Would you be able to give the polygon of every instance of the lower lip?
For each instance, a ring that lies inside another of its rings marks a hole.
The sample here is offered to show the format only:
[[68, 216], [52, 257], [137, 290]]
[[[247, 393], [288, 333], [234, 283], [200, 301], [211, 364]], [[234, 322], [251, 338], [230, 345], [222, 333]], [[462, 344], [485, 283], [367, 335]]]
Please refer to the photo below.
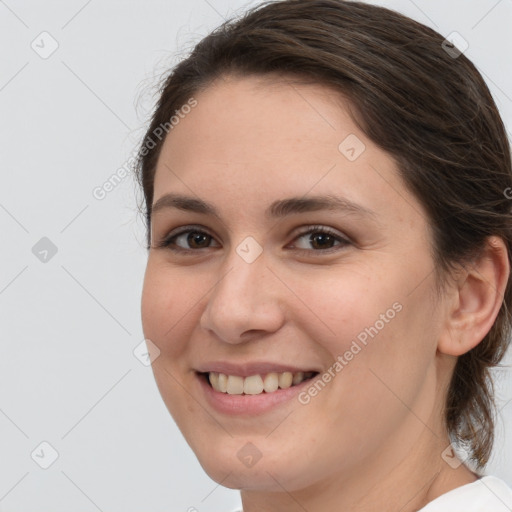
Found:
[[203, 375], [196, 373], [196, 377], [206, 397], [207, 402], [216, 410], [222, 413], [233, 415], [258, 415], [272, 410], [276, 408], [280, 405], [293, 399], [305, 388], [311, 385], [314, 378], [309, 379], [299, 384], [286, 389], [279, 389], [270, 393], [263, 393], [255, 395], [234, 395], [216, 391], [207, 382]]

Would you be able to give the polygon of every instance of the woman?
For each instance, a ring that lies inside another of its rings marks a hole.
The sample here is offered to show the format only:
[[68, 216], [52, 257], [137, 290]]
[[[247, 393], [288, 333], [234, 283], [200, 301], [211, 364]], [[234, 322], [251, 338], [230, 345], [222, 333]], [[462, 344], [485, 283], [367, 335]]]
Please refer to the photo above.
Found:
[[512, 245], [510, 203], [504, 192], [512, 186], [511, 156], [503, 123], [484, 81], [471, 62], [438, 33], [391, 10], [361, 3], [335, 0], [298, 0], [265, 3], [208, 35], [168, 76], [139, 153], [138, 178], [143, 189], [149, 252], [142, 299], [143, 333], [159, 356], [153, 360], [153, 373], [165, 404], [208, 475], [227, 488], [240, 489], [244, 512], [355, 510], [362, 511], [511, 511], [512, 491], [503, 480], [483, 472], [493, 444], [494, 414], [489, 368], [498, 365], [508, 345], [510, 324], [507, 312], [512, 300], [510, 269]]

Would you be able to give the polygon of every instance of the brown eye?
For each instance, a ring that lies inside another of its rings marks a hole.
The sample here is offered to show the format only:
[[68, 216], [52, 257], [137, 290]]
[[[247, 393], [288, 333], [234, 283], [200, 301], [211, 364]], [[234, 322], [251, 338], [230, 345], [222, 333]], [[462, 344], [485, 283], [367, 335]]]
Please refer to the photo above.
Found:
[[189, 228], [182, 230], [176, 234], [172, 234], [164, 239], [157, 247], [166, 247], [177, 252], [182, 251], [186, 252], [209, 248], [211, 243], [215, 239], [211, 235], [202, 230]]
[[[296, 243], [293, 245], [299, 249], [299, 250], [309, 252], [331, 252], [350, 244], [350, 241], [336, 232], [332, 231], [331, 229], [320, 226], [313, 226], [306, 231], [300, 234], [296, 238], [296, 240], [303, 239], [306, 241], [302, 243], [302, 247], [297, 247]], [[308, 234], [309, 238], [305, 238]]]
[[333, 243], [335, 243], [335, 238], [328, 234], [322, 233], [310, 234], [309, 242], [317, 246], [313, 248], [316, 248], [320, 249], [331, 248]]
[[189, 232], [186, 238], [186, 242], [189, 244], [190, 248], [203, 248], [208, 246], [208, 244], [212, 237], [208, 234], [197, 232]]

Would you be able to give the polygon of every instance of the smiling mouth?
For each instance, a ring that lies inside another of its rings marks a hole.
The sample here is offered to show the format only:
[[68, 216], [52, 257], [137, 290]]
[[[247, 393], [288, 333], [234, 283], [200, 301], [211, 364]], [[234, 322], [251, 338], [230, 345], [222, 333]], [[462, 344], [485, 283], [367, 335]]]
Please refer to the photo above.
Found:
[[265, 393], [272, 393], [280, 389], [286, 389], [298, 385], [305, 381], [312, 379], [320, 373], [315, 371], [307, 372], [290, 372], [258, 374], [247, 377], [243, 377], [234, 375], [228, 375], [216, 372], [197, 372], [199, 376], [205, 380], [211, 388], [218, 392], [235, 395], [257, 395]]

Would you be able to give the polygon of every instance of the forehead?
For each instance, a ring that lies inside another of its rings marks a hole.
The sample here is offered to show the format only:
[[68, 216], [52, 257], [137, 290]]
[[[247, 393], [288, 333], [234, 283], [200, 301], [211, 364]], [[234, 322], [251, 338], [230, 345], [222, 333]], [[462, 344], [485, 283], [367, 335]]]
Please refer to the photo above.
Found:
[[[320, 162], [339, 157], [338, 145], [345, 132], [350, 133], [358, 130], [345, 109], [346, 103], [336, 91], [319, 84], [301, 84], [296, 81], [280, 80], [274, 77], [259, 76], [239, 77], [229, 76], [217, 79], [213, 84], [195, 96], [198, 105], [182, 117], [178, 125], [174, 127], [164, 144], [163, 153], [172, 152], [174, 157], [208, 158], [235, 164], [250, 164], [248, 157], [255, 162], [270, 161], [278, 163], [284, 151], [288, 160], [294, 155], [298, 158], [313, 157]], [[193, 154], [186, 152], [194, 146]]]
[[198, 104], [182, 117], [166, 138], [156, 167], [154, 202], [164, 193], [172, 192], [194, 194], [213, 202], [234, 203], [247, 209], [255, 206], [254, 212], [265, 209], [273, 200], [291, 196], [336, 193], [386, 215], [411, 216], [411, 210], [422, 211], [418, 201], [409, 194], [398, 174], [395, 160], [368, 139], [351, 117], [348, 102], [333, 89], [319, 84], [307, 84], [255, 77], [224, 77], [194, 97]]

